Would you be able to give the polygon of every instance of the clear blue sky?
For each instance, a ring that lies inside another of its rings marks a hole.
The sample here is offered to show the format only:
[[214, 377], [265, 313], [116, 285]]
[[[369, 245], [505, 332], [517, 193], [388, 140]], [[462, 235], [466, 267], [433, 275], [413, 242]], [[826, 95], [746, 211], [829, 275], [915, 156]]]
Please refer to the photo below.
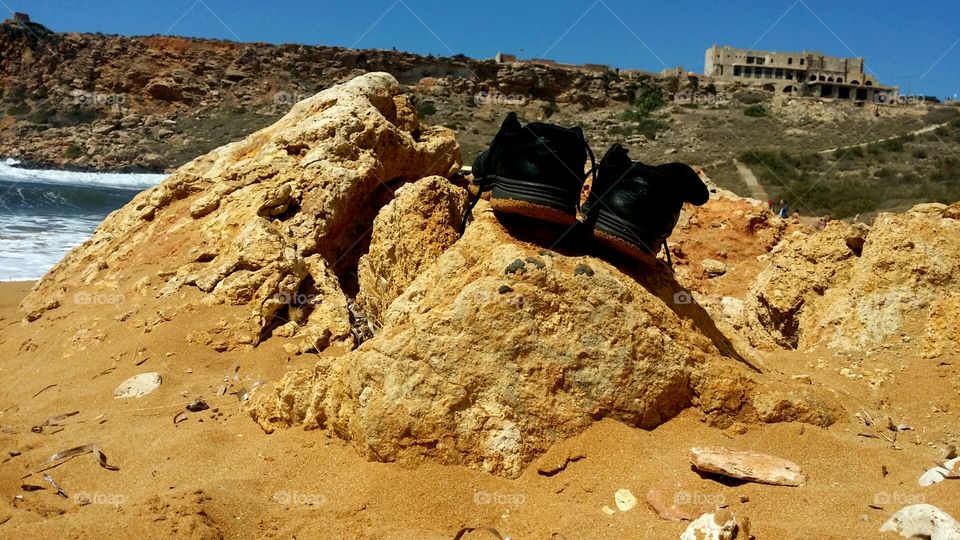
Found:
[[718, 1], [556, 0], [546, 1], [498, 0], [471, 3], [452, 0], [354, 0], [350, 1], [222, 0], [0, 0], [0, 9], [23, 11], [55, 31], [98, 32], [132, 35], [165, 34], [277, 43], [296, 43], [381, 48], [442, 55], [462, 54], [487, 59], [499, 51], [576, 63], [601, 63], [620, 67], [658, 71], [668, 64], [702, 72], [704, 50], [713, 43], [776, 50], [819, 50], [827, 54], [866, 57], [868, 69], [884, 83], [901, 85], [901, 91], [948, 97], [960, 93], [960, 6], [956, 0], [874, 0], [851, 2], [827, 0], [744, 0]]

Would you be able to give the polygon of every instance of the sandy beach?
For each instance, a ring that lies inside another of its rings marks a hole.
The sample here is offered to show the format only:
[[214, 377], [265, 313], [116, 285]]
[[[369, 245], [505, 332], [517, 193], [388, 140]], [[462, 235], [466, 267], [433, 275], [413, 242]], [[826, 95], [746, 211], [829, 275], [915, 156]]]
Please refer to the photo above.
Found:
[[[916, 483], [920, 474], [943, 456], [935, 441], [956, 435], [955, 413], [950, 406], [958, 379], [956, 365], [926, 366], [911, 358], [872, 359], [864, 368], [893, 362], [900, 373], [892, 386], [836, 376], [837, 359], [783, 353], [774, 364], [787, 375], [808, 373], [814, 386], [827, 382], [850, 411], [889, 403], [913, 426], [894, 448], [885, 440], [857, 435], [870, 429], [844, 421], [827, 430], [802, 424], [736, 425], [721, 431], [703, 424], [698, 411], [688, 411], [650, 432], [607, 420], [555, 447], [514, 481], [467, 469], [426, 463], [413, 467], [368, 462], [349, 445], [320, 431], [283, 430], [267, 436], [249, 417], [236, 395], [214, 395], [239, 365], [234, 390], [258, 378], [277, 380], [285, 371], [311, 365], [316, 356], [289, 357], [269, 343], [253, 352], [216, 353], [183, 344], [185, 328], [163, 325], [144, 335], [131, 334], [130, 327], [114, 320], [116, 307], [103, 307], [96, 332], [107, 338], [93, 345], [88, 336], [48, 335], [38, 325], [22, 326], [16, 307], [30, 283], [0, 283], [0, 386], [0, 445], [4, 454], [0, 470], [0, 528], [4, 537], [63, 538], [177, 537], [451, 538], [464, 527], [490, 527], [514, 538], [675, 538], [687, 524], [660, 519], [643, 501], [652, 488], [684, 509], [721, 504], [750, 517], [756, 538], [872, 538], [883, 521], [903, 504], [926, 502], [960, 514], [960, 484], [952, 480], [921, 489]], [[719, 482], [692, 471], [687, 457], [690, 446], [719, 445], [767, 452], [799, 462], [811, 480], [800, 488]], [[38, 471], [46, 459], [61, 450], [95, 442], [119, 471], [103, 469], [89, 453], [46, 471], [69, 497], [58, 496]], [[117, 400], [112, 388], [133, 374], [153, 370], [162, 373], [163, 386], [143, 399]], [[174, 416], [199, 395], [212, 407], [174, 424]], [[628, 488], [641, 502], [629, 512], [617, 511], [613, 493]], [[47, 418], [76, 411], [76, 415], [34, 432]], [[466, 538], [495, 538], [489, 531], [475, 531]], [[23, 485], [45, 488], [28, 492]]]

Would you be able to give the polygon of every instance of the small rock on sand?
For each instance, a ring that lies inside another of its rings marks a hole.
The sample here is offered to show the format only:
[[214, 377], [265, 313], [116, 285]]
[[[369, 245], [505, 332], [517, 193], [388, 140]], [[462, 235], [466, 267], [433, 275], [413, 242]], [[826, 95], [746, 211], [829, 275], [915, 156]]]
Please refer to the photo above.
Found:
[[960, 524], [951, 516], [939, 508], [928, 504], [918, 504], [905, 507], [897, 512], [881, 526], [880, 532], [896, 532], [907, 538], [927, 538], [931, 540], [953, 540], [960, 539]]
[[723, 275], [727, 272], [727, 266], [723, 262], [712, 259], [704, 259], [701, 263], [705, 273], [709, 277], [715, 277]]
[[742, 516], [738, 517], [727, 510], [720, 510], [713, 513], [707, 513], [694, 520], [680, 536], [680, 540], [745, 540], [750, 538], [750, 523], [748, 518]]
[[723, 503], [723, 496], [718, 494], [707, 495], [697, 492], [693, 489], [686, 490], [680, 483], [665, 481], [649, 489], [646, 495], [646, 501], [649, 507], [662, 519], [670, 521], [692, 521], [703, 514], [714, 511], [718, 505]]
[[720, 447], [691, 448], [690, 461], [696, 469], [704, 472], [723, 475], [743, 480], [767, 484], [789, 486], [799, 486], [805, 484], [806, 478], [797, 464], [787, 460], [773, 456], [750, 451], [743, 451]]
[[139, 398], [152, 392], [158, 388], [162, 381], [160, 374], [155, 372], [149, 372], [140, 374], [132, 377], [123, 382], [114, 390], [113, 394], [115, 398]]
[[615, 501], [616, 505], [620, 511], [625, 512], [634, 508], [637, 504], [637, 500], [630, 490], [626, 489], [620, 489], [615, 494]]

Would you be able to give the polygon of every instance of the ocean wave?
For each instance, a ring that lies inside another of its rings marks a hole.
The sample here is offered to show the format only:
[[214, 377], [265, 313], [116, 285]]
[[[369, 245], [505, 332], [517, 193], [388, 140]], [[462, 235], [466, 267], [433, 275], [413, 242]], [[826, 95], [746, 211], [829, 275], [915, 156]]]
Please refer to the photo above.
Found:
[[142, 190], [153, 186], [164, 179], [165, 175], [143, 174], [83, 173], [54, 170], [32, 170], [15, 168], [16, 160], [0, 160], [0, 281], [35, 279], [43, 275], [70, 250], [84, 242], [108, 214], [128, 203]]
[[0, 281], [14, 281], [38, 279], [67, 254], [70, 250], [84, 242], [91, 234], [102, 218], [98, 216], [79, 216], [67, 217], [45, 216], [16, 216], [0, 213]]
[[138, 191], [155, 186], [168, 176], [163, 174], [94, 173], [53, 170], [24, 169], [14, 166], [20, 162], [12, 159], [7, 159], [0, 163], [0, 180], [11, 182], [26, 182], [38, 184], [65, 185], [87, 187], [105, 187]]

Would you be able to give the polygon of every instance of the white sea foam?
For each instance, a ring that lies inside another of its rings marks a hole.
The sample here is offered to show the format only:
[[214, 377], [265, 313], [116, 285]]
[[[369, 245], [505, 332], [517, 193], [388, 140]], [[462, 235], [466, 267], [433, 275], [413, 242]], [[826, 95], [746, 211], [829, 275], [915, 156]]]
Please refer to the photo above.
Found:
[[[94, 191], [112, 188], [130, 190], [132, 198], [135, 192], [154, 186], [167, 176], [159, 174], [80, 173], [56, 170], [33, 170], [16, 168], [17, 160], [8, 159], [0, 161], [0, 181], [10, 185], [0, 188], [0, 199], [6, 198], [5, 202], [0, 202], [0, 250], [0, 281], [38, 279], [48, 271], [72, 249], [87, 240], [105, 216], [109, 208], [93, 211], [71, 205], [69, 200], [62, 199], [58, 186], [79, 186], [89, 188]], [[35, 205], [17, 212], [17, 192], [30, 184], [51, 187], [42, 189], [44, 199], [32, 201], [36, 204], [44, 203], [45, 208], [40, 212]], [[105, 192], [104, 197], [111, 197]]]
[[94, 217], [10, 216], [0, 214], [0, 281], [38, 279], [71, 250], [85, 241], [101, 221]]
[[107, 187], [123, 189], [140, 190], [155, 186], [168, 176], [163, 174], [92, 173], [50, 170], [26, 169], [15, 167], [19, 162], [9, 158], [0, 163], [0, 179], [16, 182], [29, 182], [43, 184], [71, 185], [95, 187]]

